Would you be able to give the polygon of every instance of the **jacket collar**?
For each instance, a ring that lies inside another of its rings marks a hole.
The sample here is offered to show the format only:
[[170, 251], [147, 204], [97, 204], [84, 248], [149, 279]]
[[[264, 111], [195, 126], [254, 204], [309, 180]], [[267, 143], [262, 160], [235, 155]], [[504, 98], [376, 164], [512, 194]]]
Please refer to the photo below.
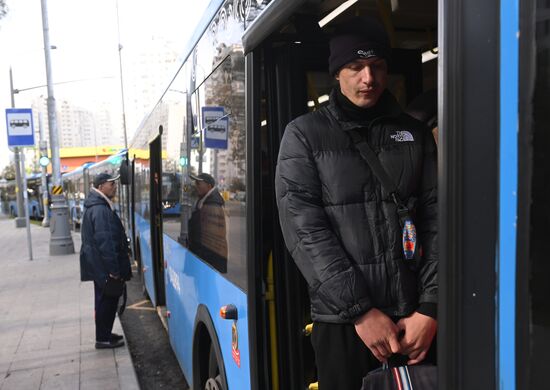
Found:
[[94, 187], [91, 187], [92, 191], [95, 191], [95, 193], [101, 196], [107, 203], [111, 209], [113, 212], [114, 210], [114, 206], [111, 200], [104, 194], [101, 191]]
[[339, 105], [337, 99], [337, 91], [335, 86], [330, 94], [329, 103], [327, 107], [328, 112], [340, 123], [342, 130], [347, 131], [359, 128], [364, 128], [368, 126], [373, 122], [383, 117], [395, 117], [401, 114], [402, 110], [394, 96], [387, 90], [384, 91], [377, 103], [379, 109], [380, 115], [370, 121], [355, 121], [348, 118], [346, 114]]
[[197, 205], [197, 209], [199, 209], [199, 211], [202, 207], [207, 198], [215, 191], [213, 190], [217, 190], [216, 187], [214, 187], [210, 189], [202, 198], [198, 200]]

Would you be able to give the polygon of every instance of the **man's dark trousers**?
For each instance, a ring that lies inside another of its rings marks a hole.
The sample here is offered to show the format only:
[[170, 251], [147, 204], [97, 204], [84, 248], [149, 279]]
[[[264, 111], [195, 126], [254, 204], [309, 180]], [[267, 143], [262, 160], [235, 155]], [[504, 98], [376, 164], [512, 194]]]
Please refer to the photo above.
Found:
[[311, 340], [315, 354], [319, 386], [319, 390], [359, 390], [362, 384], [362, 380], [366, 373], [382, 365], [365, 345], [356, 333], [354, 325], [350, 324], [338, 324], [315, 322], [313, 328]]
[[100, 288], [96, 282], [94, 282], [95, 304], [95, 315], [96, 337], [96, 342], [111, 342], [111, 335], [115, 317], [118, 305], [119, 297], [111, 297], [103, 295], [103, 289]]

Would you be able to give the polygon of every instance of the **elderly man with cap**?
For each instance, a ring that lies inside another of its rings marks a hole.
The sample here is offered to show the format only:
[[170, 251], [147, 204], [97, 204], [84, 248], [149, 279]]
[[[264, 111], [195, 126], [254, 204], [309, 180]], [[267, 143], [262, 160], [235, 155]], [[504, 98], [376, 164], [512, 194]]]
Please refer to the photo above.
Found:
[[438, 253], [436, 240], [437, 228], [437, 199], [436, 150], [433, 138], [422, 123], [403, 113], [393, 95], [386, 89], [390, 56], [389, 40], [382, 26], [374, 19], [356, 18], [338, 27], [330, 42], [329, 71], [337, 81], [327, 106], [297, 118], [287, 125], [280, 147], [275, 183], [281, 227], [288, 250], [309, 285], [313, 326], [312, 343], [315, 352], [320, 390], [360, 389], [365, 374], [391, 358], [414, 364], [433, 357], [432, 341], [436, 332], [437, 274]]
[[227, 246], [226, 231], [225, 212], [224, 208], [225, 202], [216, 187], [214, 178], [207, 173], [201, 173], [197, 175], [190, 174], [190, 178], [194, 181], [198, 199], [193, 209], [191, 217], [188, 224], [189, 228], [189, 249], [206, 261], [219, 271], [225, 273], [227, 270]]
[[95, 303], [96, 349], [107, 349], [120, 347], [124, 345], [122, 336], [112, 333], [112, 329], [122, 288], [124, 281], [131, 279], [131, 271], [126, 234], [120, 219], [116, 213], [112, 201], [116, 193], [117, 187], [116, 182], [118, 178], [106, 173], [100, 173], [94, 178], [92, 187], [84, 204], [85, 208], [81, 229], [82, 244], [80, 253], [81, 281], [94, 281]]

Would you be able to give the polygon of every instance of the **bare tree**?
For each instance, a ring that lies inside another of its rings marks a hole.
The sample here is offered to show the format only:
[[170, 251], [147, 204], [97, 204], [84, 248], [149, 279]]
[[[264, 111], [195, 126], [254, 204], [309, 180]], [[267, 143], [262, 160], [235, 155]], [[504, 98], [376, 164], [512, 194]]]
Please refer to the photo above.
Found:
[[0, 177], [1, 177], [7, 180], [11, 180], [15, 179], [15, 166], [13, 162], [6, 166], [5, 166], [0, 175]]

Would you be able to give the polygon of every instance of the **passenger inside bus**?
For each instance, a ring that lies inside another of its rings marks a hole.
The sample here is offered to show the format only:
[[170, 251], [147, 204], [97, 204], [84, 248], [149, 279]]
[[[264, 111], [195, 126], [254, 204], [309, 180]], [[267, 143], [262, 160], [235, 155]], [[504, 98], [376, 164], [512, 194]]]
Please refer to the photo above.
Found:
[[[312, 337], [320, 389], [359, 389], [365, 374], [399, 354], [412, 365], [425, 361], [435, 362], [433, 339], [436, 333], [437, 275], [438, 256], [436, 239], [437, 219], [437, 182], [436, 149], [432, 136], [422, 124], [403, 113], [396, 99], [388, 90], [388, 64], [391, 60], [389, 39], [383, 27], [374, 19], [355, 18], [340, 24], [330, 42], [329, 72], [339, 82], [330, 95], [328, 106], [294, 120], [286, 127], [280, 148], [276, 177], [277, 202], [283, 235], [289, 251], [310, 287], [311, 313], [314, 323]], [[416, 225], [414, 254], [404, 253], [406, 219]], [[384, 180], [372, 160], [377, 160], [390, 180]]]

